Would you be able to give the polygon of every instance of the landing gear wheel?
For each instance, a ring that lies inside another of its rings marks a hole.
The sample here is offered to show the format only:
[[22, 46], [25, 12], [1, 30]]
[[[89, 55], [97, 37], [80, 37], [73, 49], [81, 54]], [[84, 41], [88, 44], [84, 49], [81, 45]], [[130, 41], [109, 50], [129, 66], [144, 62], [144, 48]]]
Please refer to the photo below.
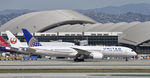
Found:
[[83, 62], [85, 60], [83, 59], [77, 59], [77, 58], [73, 60], [76, 62]]
[[128, 58], [126, 56], [125, 61], [128, 61]]
[[77, 62], [77, 59], [74, 59], [75, 62]]
[[83, 62], [84, 60], [85, 59], [81, 59], [79, 60]]

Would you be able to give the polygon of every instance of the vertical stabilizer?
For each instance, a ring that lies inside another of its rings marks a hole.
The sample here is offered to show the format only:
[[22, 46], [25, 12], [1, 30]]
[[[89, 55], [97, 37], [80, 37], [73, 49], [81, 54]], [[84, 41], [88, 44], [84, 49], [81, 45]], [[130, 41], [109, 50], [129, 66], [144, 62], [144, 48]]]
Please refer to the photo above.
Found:
[[12, 47], [13, 47], [17, 48], [22, 47], [20, 40], [17, 39], [10, 31], [6, 31], [7, 37], [8, 35], [8, 40], [11, 46]]
[[4, 38], [0, 36], [0, 45], [7, 47], [11, 47], [11, 45], [4, 39], [2, 39]]
[[22, 29], [23, 32], [26, 40], [29, 47], [39, 46], [43, 46], [37, 41], [39, 40], [35, 39], [27, 29]]

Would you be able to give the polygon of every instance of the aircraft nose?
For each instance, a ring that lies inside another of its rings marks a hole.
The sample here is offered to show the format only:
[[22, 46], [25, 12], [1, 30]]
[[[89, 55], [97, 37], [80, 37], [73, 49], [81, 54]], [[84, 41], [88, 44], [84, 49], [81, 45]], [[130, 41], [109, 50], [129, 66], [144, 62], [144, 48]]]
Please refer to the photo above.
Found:
[[137, 56], [137, 53], [135, 52], [132, 53], [133, 56]]

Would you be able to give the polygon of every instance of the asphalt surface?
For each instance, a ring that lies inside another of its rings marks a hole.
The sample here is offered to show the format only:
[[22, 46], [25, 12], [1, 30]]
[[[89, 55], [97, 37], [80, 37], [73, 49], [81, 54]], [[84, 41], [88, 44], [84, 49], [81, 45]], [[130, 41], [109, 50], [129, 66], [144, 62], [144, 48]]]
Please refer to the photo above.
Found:
[[150, 78], [150, 74], [148, 73], [0, 73], [0, 78]]
[[[150, 60], [132, 60], [125, 62], [127, 61], [119, 60], [87, 60], [84, 62], [74, 62], [71, 60], [63, 60], [57, 59], [59, 60], [47, 60], [29, 61], [0, 61], [0, 69], [119, 69], [117, 68], [124, 69], [150, 69]], [[79, 72], [75, 73], [71, 73], [65, 72], [67, 73], [60, 72], [58, 73], [0, 73], [0, 78], [150, 78], [150, 73], [83, 73]]]
[[37, 61], [0, 61], [0, 69], [150, 69], [150, 60], [131, 60], [127, 61], [119, 60], [97, 60], [91, 61], [93, 60], [88, 60], [85, 62], [75, 62], [71, 60], [39, 60]]

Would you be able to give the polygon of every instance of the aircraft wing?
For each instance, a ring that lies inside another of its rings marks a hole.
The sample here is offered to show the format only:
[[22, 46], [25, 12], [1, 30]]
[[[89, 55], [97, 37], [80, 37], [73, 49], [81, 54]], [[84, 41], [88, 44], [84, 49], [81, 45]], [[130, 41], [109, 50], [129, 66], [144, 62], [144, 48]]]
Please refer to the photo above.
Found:
[[78, 48], [72, 48], [78, 52], [77, 55], [90, 55], [91, 51], [90, 53], [89, 51]]

